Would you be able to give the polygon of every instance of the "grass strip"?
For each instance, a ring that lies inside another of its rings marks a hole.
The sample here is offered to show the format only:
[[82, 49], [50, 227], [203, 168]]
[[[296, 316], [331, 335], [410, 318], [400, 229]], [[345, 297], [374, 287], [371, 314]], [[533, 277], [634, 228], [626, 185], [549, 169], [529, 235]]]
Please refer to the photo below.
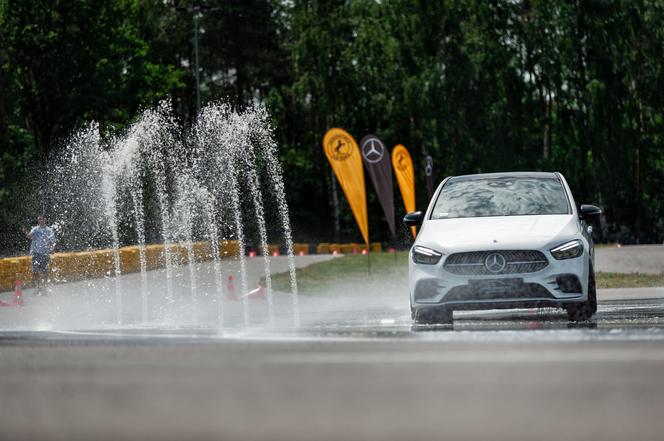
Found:
[[598, 288], [626, 288], [649, 287], [664, 287], [664, 274], [625, 273], [605, 272], [596, 272], [596, 283]]
[[[329, 290], [339, 283], [363, 282], [388, 279], [401, 280], [408, 277], [408, 251], [394, 253], [372, 253], [368, 255], [345, 255], [328, 261], [316, 263], [296, 270], [298, 290], [303, 293], [315, 293]], [[290, 281], [288, 273], [273, 274], [272, 284], [275, 290], [286, 291], [290, 290]]]

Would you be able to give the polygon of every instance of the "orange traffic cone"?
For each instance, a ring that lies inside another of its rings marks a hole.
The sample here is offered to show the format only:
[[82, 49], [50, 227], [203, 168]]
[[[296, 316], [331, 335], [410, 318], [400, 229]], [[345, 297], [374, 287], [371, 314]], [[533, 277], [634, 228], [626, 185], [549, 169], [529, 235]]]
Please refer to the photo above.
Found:
[[241, 298], [248, 298], [253, 297], [261, 300], [265, 300], [265, 295], [263, 287], [259, 285], [257, 288], [243, 295]]
[[13, 304], [14, 302], [14, 306], [24, 306], [23, 294], [22, 287], [23, 283], [22, 280], [17, 280], [15, 286], [15, 294]]
[[15, 293], [13, 301], [8, 303], [0, 300], [0, 307], [15, 307], [24, 305], [22, 287], [22, 281], [17, 279], [15, 286]]
[[234, 280], [234, 279], [233, 275], [229, 275], [227, 281], [226, 293], [225, 300], [235, 301], [239, 299], [238, 298], [235, 293]]

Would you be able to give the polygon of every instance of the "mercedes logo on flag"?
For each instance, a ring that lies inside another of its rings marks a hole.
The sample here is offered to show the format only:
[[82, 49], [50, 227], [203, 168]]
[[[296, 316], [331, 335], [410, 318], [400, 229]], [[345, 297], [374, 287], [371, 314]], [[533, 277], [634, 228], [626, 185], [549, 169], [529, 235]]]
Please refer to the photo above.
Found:
[[492, 273], [498, 273], [504, 270], [506, 266], [506, 261], [505, 257], [498, 253], [493, 253], [486, 257], [485, 262], [485, 266], [488, 271]]
[[361, 149], [364, 159], [369, 163], [377, 163], [383, 158], [385, 151], [385, 147], [378, 139], [374, 138], [368, 138], [363, 144]]

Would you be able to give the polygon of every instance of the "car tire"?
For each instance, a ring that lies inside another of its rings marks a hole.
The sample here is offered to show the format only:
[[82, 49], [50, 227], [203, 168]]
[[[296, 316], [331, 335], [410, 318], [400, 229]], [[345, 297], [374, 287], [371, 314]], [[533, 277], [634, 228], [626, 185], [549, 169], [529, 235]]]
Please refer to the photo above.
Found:
[[569, 304], [565, 308], [567, 312], [569, 321], [576, 322], [589, 320], [597, 310], [597, 304], [596, 287], [594, 271], [591, 263], [589, 270], [588, 289], [588, 297], [587, 301], [581, 303]]
[[453, 311], [444, 307], [437, 307], [435, 308], [417, 309], [413, 309], [412, 313], [415, 323], [420, 324], [434, 325], [437, 324], [445, 324], [449, 325], [453, 324]]

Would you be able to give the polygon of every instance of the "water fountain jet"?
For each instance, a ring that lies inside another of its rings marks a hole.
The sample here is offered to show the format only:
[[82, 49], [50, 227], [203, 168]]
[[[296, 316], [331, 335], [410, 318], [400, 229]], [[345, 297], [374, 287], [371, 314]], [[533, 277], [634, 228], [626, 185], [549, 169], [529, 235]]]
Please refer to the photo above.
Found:
[[[265, 283], [267, 324], [273, 324], [274, 306], [269, 249], [269, 236], [286, 247], [291, 275], [291, 299], [294, 323], [298, 324], [297, 295], [291, 234], [281, 169], [276, 157], [276, 147], [265, 109], [257, 105], [240, 111], [226, 104], [215, 103], [204, 107], [189, 132], [185, 131], [172, 115], [169, 104], [164, 102], [154, 109], [146, 110], [122, 136], [101, 143], [97, 126], [92, 125], [75, 136], [68, 147], [69, 153], [51, 175], [53, 182], [66, 182], [71, 176], [85, 169], [88, 189], [75, 206], [80, 218], [99, 217], [104, 228], [96, 235], [94, 247], [111, 246], [113, 263], [108, 275], [114, 283], [116, 324], [123, 326], [135, 311], [128, 311], [121, 246], [129, 244], [137, 246], [138, 260], [136, 271], [140, 271], [140, 322], [144, 325], [170, 319], [174, 324], [193, 322], [194, 326], [200, 326], [199, 314], [208, 308], [211, 299], [216, 326], [225, 326], [227, 309], [224, 305], [224, 272], [230, 269], [220, 252], [223, 242], [230, 239], [236, 241], [238, 252], [236, 257], [242, 293], [251, 291], [244, 249], [254, 233], [262, 251], [262, 279]], [[158, 271], [166, 290], [155, 292], [148, 279], [148, 249], [155, 240], [163, 244], [161, 261], [164, 269]], [[205, 240], [209, 245], [213, 286], [199, 283], [196, 241]], [[258, 323], [250, 298], [242, 296], [242, 325]], [[268, 208], [277, 210], [282, 237], [275, 238], [265, 220]], [[66, 195], [81, 191], [77, 188], [68, 192], [54, 193], [51, 202], [57, 209], [73, 202]], [[93, 248], [92, 241], [71, 239], [70, 248]], [[179, 284], [186, 272], [189, 283], [189, 295], [185, 296]], [[266, 207], [265, 189], [269, 190], [275, 206]], [[68, 224], [73, 217], [63, 216], [59, 223]], [[190, 310], [189, 320], [184, 319], [182, 307]]]

